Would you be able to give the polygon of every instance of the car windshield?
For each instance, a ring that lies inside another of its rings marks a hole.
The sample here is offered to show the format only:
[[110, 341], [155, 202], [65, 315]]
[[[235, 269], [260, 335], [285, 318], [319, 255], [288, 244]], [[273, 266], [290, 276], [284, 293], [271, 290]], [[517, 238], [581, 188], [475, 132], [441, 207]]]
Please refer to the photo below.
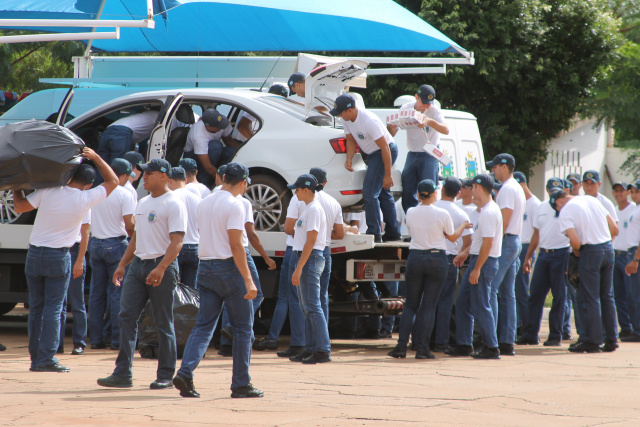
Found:
[[338, 128], [342, 128], [341, 120], [334, 120], [333, 116], [313, 112], [307, 117], [305, 117], [305, 109], [303, 105], [294, 101], [278, 96], [266, 96], [257, 98], [259, 101], [271, 106], [297, 119], [316, 126], [328, 126]]

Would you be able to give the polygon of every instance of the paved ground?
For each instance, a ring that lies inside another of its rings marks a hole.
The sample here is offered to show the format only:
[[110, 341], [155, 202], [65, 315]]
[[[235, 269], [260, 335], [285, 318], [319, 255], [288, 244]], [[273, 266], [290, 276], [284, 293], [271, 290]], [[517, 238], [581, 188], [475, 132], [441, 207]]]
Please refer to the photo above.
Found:
[[281, 359], [272, 352], [254, 352], [251, 368], [254, 385], [266, 391], [263, 399], [230, 399], [231, 359], [218, 356], [212, 348], [196, 372], [195, 383], [202, 399], [182, 399], [176, 390], [150, 390], [147, 385], [155, 379], [156, 362], [137, 358], [134, 362], [134, 388], [124, 390], [106, 389], [96, 385], [96, 379], [112, 372], [116, 352], [108, 350], [88, 350], [85, 356], [62, 355], [60, 359], [72, 372], [65, 374], [28, 372], [26, 323], [18, 316], [0, 322], [0, 342], [8, 346], [8, 350], [0, 353], [0, 416], [3, 425], [72, 426], [76, 425], [135, 426], [215, 425], [246, 426], [463, 426], [621, 426], [638, 427], [640, 423], [640, 344], [624, 344], [614, 353], [575, 355], [567, 351], [568, 342], [559, 348], [529, 346], [517, 348], [517, 356], [495, 361], [478, 361], [468, 358], [451, 358], [437, 353], [437, 360], [417, 361], [412, 356], [404, 360], [391, 359], [385, 355], [396, 340], [333, 340], [333, 363], [307, 366]]

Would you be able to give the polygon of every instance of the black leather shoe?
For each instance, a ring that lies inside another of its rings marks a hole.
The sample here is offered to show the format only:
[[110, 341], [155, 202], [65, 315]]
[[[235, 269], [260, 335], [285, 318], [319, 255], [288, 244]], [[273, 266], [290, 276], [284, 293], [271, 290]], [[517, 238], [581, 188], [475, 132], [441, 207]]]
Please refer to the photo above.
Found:
[[258, 351], [269, 350], [277, 350], [278, 346], [278, 341], [269, 337], [265, 337], [261, 339], [256, 341], [255, 341], [253, 345], [253, 349]]
[[386, 233], [381, 236], [382, 243], [383, 242], [401, 241], [402, 237], [401, 235], [390, 235]]
[[500, 343], [499, 346], [499, 355], [511, 356], [515, 356], [515, 353], [513, 344], [504, 343]]
[[630, 336], [626, 336], [624, 337], [620, 336], [620, 340], [623, 342], [640, 342], [640, 335], [632, 334]]
[[562, 336], [562, 340], [567, 341], [569, 341], [573, 339], [572, 334], [570, 333], [563, 333]]
[[319, 351], [315, 351], [308, 357], [303, 359], [302, 362], [304, 364], [311, 364], [324, 363], [331, 362], [332, 360], [329, 352]]
[[583, 341], [578, 343], [574, 346], [570, 346], [569, 349], [570, 352], [581, 353], [599, 353], [602, 351], [601, 350], [598, 344], [591, 343], [585, 342], [587, 341]]
[[284, 357], [289, 358], [293, 356], [296, 356], [304, 351], [305, 347], [303, 346], [290, 346], [287, 350], [279, 351], [276, 353], [278, 357]]
[[477, 352], [471, 354], [472, 357], [476, 359], [500, 359], [501, 351], [497, 348], [492, 348], [484, 347], [481, 351]]
[[430, 349], [432, 352], [436, 352], [441, 353], [445, 352], [448, 347], [446, 344], [434, 344], [434, 345], [430, 347]]
[[295, 362], [302, 362], [304, 358], [305, 359], [309, 357], [314, 353], [309, 350], [305, 350], [298, 354], [289, 358], [290, 361]]
[[218, 354], [225, 357], [230, 357], [233, 355], [232, 352], [232, 346], [230, 345], [220, 345], [219, 349], [218, 350]]
[[380, 235], [374, 235], [374, 243], [383, 243], [382, 236]]
[[388, 331], [385, 329], [381, 329], [378, 334], [379, 338], [384, 339], [388, 338], [392, 338], [392, 332]]
[[7, 348], [5, 345], [1, 344], [0, 345], [0, 351], [5, 351]]
[[59, 346], [56, 352], [58, 354], [64, 354], [64, 346]]
[[543, 346], [561, 346], [561, 340], [557, 339], [549, 339], [543, 343]]
[[446, 354], [450, 356], [458, 357], [471, 356], [474, 350], [473, 346], [461, 345], [458, 345], [454, 346], [450, 346], [443, 352]]
[[399, 344], [395, 346], [395, 348], [388, 352], [388, 356], [395, 358], [406, 358], [406, 353], [407, 347], [404, 345]]
[[623, 338], [630, 337], [634, 335], [633, 330], [621, 330], [619, 334], [619, 338], [623, 341], [624, 341]]
[[97, 381], [98, 385], [105, 387], [122, 388], [128, 388], [132, 387], [132, 379], [123, 377], [115, 376], [113, 374], [105, 378], [99, 378]]
[[253, 387], [250, 382], [247, 386], [239, 387], [233, 390], [232, 389], [231, 398], [249, 398], [262, 397], [264, 396], [264, 392]]
[[150, 384], [150, 389], [158, 389], [173, 388], [173, 383], [171, 379], [156, 379], [155, 381]]
[[616, 341], [612, 341], [606, 340], [604, 344], [601, 348], [602, 351], [605, 352], [612, 352], [616, 350], [619, 346], [617, 342]]
[[173, 385], [180, 391], [180, 396], [188, 398], [199, 398], [200, 394], [195, 390], [194, 385], [192, 379], [188, 379], [178, 374], [174, 377], [173, 381]]
[[67, 367], [63, 366], [56, 362], [51, 364], [38, 366], [29, 370], [37, 372], [52, 372], [65, 373], [70, 371], [71, 370]]
[[98, 343], [94, 344], [92, 343], [90, 347], [92, 349], [106, 349], [106, 345], [103, 343]]
[[523, 336], [519, 338], [518, 338], [516, 342], [517, 345], [537, 345], [540, 343], [536, 340], [532, 340]]
[[576, 341], [576, 342], [569, 345], [569, 349], [573, 348], [580, 344], [584, 342], [583, 340], [578, 339], [578, 341]]
[[74, 345], [74, 348], [71, 353], [73, 355], [83, 355], [84, 353], [84, 347], [81, 345]]
[[115, 344], [111, 343], [109, 347], [112, 350], [118, 351], [120, 347], [119, 344]]
[[417, 350], [415, 357], [417, 359], [435, 359], [435, 356], [427, 349], [423, 350]]
[[229, 326], [221, 328], [221, 335], [222, 335], [226, 338], [232, 341], [233, 339], [233, 330], [231, 326]]

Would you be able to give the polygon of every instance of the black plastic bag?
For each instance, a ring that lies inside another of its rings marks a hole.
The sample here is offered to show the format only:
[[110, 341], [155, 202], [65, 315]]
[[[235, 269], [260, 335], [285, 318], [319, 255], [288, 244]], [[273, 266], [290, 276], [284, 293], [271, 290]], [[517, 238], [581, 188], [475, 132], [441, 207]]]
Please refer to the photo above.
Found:
[[569, 256], [568, 269], [568, 279], [570, 283], [576, 290], [579, 289], [579, 281], [580, 283], [579, 274], [579, 258], [572, 253], [571, 252]]
[[[173, 305], [174, 321], [178, 358], [182, 357], [186, 343], [193, 328], [195, 326], [200, 302], [200, 297], [198, 291], [179, 282], [174, 291], [174, 300]], [[150, 300], [143, 311], [138, 328], [138, 350], [142, 358], [158, 359], [158, 337], [153, 318]]]
[[46, 121], [31, 120], [23, 122], [13, 123], [0, 127], [0, 190], [49, 188], [66, 184], [82, 161], [81, 154], [85, 143], [76, 135], [66, 128]]

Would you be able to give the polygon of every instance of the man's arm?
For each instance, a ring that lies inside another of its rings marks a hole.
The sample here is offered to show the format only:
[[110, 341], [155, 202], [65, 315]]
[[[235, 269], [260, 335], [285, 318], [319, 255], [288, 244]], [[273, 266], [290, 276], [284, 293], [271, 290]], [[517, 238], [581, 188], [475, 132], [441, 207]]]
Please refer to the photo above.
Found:
[[165, 253], [164, 257], [156, 267], [147, 275], [146, 283], [153, 286], [159, 286], [162, 280], [165, 271], [168, 267], [178, 255], [183, 245], [183, 240], [185, 232], [169, 232], [170, 244]]
[[135, 229], [135, 223], [134, 216], [132, 215], [124, 215], [123, 218], [124, 223], [127, 234], [130, 238], [133, 234]]
[[532, 258], [539, 244], [539, 229], [534, 227], [534, 231], [529, 244], [528, 250], [525, 256], [525, 260], [522, 268], [523, 268], [524, 273], [530, 273], [532, 268]]
[[455, 267], [461, 267], [468, 256], [472, 240], [472, 235], [465, 235], [467, 236], [462, 236], [462, 240], [463, 244], [457, 256], [454, 258], [453, 263]]
[[213, 177], [215, 178], [215, 177], [217, 173], [217, 169], [211, 162], [208, 154], [200, 154], [199, 153], [198, 158], [202, 166], [205, 170], [207, 172]]
[[455, 242], [461, 237], [464, 230], [472, 228], [472, 224], [470, 222], [466, 221], [460, 225], [454, 232], [452, 235], [448, 235], [445, 233], [446, 238], [451, 242], [453, 243]]
[[581, 248], [581, 243], [579, 237], [575, 228], [569, 228], [564, 232], [570, 240], [570, 244], [572, 248], [574, 255], [579, 256], [580, 246]]
[[244, 280], [247, 292], [244, 297], [246, 299], [254, 299], [257, 295], [257, 288], [254, 283], [248, 266], [246, 251], [242, 243], [242, 230], [232, 229], [227, 230], [229, 238], [230, 245], [233, 256], [234, 262]]
[[35, 210], [35, 207], [30, 204], [24, 195], [23, 190], [13, 190], [13, 203], [14, 209], [16, 213], [23, 213]]
[[344, 224], [339, 224], [335, 223], [334, 222], [333, 227], [331, 234], [331, 239], [334, 240], [340, 240], [344, 238], [345, 234], [345, 229]]
[[250, 120], [245, 116], [243, 116], [237, 124], [236, 126], [239, 133], [248, 139], [252, 137], [253, 135], [253, 122]]
[[616, 222], [615, 222], [611, 216], [612, 215], [607, 215], [607, 220], [610, 232], [612, 238], [616, 237], [619, 233], [619, 229]]
[[119, 184], [119, 180], [115, 173], [109, 165], [94, 151], [88, 147], [84, 147], [83, 151], [82, 156], [94, 162], [94, 163], [99, 170], [104, 180], [104, 181], [101, 185], [105, 187], [108, 197], [111, 193]]
[[448, 125], [444, 123], [441, 123], [435, 120], [427, 117], [423, 125], [420, 125], [420, 127], [430, 127], [434, 129], [438, 132], [445, 135], [448, 135], [450, 131], [449, 130]]
[[395, 136], [397, 133], [399, 129], [398, 126], [390, 124], [387, 124], [387, 129], [391, 136]]
[[134, 257], [135, 252], [136, 248], [136, 232], [134, 231], [131, 237], [131, 239], [123, 256], [113, 276], [112, 281], [116, 286], [120, 286], [124, 276], [125, 271], [125, 267], [131, 263]]
[[509, 208], [503, 208], [501, 210], [503, 221], [503, 235], [506, 234], [506, 231], [513, 213], [513, 210]]
[[351, 134], [346, 134], [346, 142], [347, 158], [345, 164], [345, 168], [350, 171], [353, 172], [352, 164], [352, 160], [355, 154], [357, 144], [356, 144], [355, 140]]
[[318, 235], [318, 231], [314, 230], [307, 231], [307, 239], [304, 246], [297, 265], [292, 276], [292, 284], [299, 287], [302, 270], [308, 259], [312, 251], [316, 241]]
[[81, 240], [79, 246], [79, 250], [77, 258], [74, 261], [73, 269], [72, 273], [74, 278], [80, 277], [84, 272], [84, 260], [86, 253], [88, 245], [90, 234], [90, 224], [82, 224], [80, 232], [81, 234]]
[[384, 168], [383, 188], [390, 189], [393, 184], [393, 180], [391, 175], [392, 159], [390, 149], [384, 136], [382, 136], [374, 142], [380, 147]]
[[240, 147], [241, 143], [238, 141], [232, 138], [230, 134], [228, 135], [224, 136], [223, 135], [221, 139], [222, 139], [226, 146], [237, 148]]
[[249, 242], [253, 247], [262, 257], [268, 266], [268, 270], [273, 270], [276, 268], [276, 264], [274, 260], [268, 256], [262, 245], [259, 237], [255, 231], [254, 223], [249, 222], [245, 222], [245, 228]]
[[482, 245], [479, 252], [478, 258], [474, 267], [474, 268], [470, 274], [469, 280], [470, 284], [474, 285], [478, 284], [481, 271], [482, 267], [488, 258], [493, 242], [494, 237], [484, 237]]
[[295, 232], [295, 222], [298, 220], [294, 218], [286, 218], [284, 226], [284, 230], [286, 234], [293, 236]]

